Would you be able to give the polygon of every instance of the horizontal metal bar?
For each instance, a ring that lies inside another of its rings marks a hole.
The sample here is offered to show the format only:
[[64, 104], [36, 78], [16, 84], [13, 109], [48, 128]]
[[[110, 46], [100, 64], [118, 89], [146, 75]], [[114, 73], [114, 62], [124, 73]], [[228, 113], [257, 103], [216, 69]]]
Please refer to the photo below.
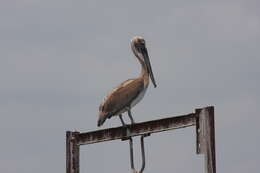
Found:
[[123, 127], [118, 127], [95, 131], [84, 133], [79, 133], [77, 136], [77, 144], [79, 145], [83, 145], [96, 143], [101, 142], [125, 138], [135, 136], [146, 134], [155, 133], [170, 130], [182, 128], [192, 126], [196, 124], [196, 123], [195, 113], [187, 114], [187, 115], [178, 116], [167, 118], [156, 120], [149, 121], [145, 122], [137, 123], [133, 125], [127, 125], [127, 128]]

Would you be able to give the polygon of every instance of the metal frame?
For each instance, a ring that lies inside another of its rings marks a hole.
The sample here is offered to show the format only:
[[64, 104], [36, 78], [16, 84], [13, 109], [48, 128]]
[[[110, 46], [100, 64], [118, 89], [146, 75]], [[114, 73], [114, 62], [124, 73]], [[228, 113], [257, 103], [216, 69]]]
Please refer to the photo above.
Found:
[[121, 127], [112, 128], [83, 133], [67, 131], [66, 134], [66, 173], [79, 173], [80, 145], [84, 145], [114, 140], [121, 139], [129, 139], [129, 137], [144, 135], [148, 135], [154, 133], [188, 127], [192, 126], [196, 126], [196, 154], [205, 154], [205, 173], [216, 173], [215, 144], [215, 138], [214, 115], [214, 107], [211, 106], [195, 110], [195, 113], [191, 113], [186, 115], [178, 116], [156, 120], [149, 121], [145, 122], [137, 123], [133, 125], [127, 125], [127, 128]]

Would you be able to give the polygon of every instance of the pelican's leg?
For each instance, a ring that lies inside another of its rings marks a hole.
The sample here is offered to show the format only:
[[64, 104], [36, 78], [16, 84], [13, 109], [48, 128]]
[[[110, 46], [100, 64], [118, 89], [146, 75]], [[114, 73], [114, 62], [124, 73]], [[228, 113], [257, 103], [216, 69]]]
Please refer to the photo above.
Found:
[[130, 119], [132, 124], [135, 124], [135, 122], [132, 116], [130, 108], [128, 111], [128, 115]]
[[122, 114], [120, 114], [119, 117], [121, 122], [124, 127], [126, 126], [125, 122], [123, 121]]

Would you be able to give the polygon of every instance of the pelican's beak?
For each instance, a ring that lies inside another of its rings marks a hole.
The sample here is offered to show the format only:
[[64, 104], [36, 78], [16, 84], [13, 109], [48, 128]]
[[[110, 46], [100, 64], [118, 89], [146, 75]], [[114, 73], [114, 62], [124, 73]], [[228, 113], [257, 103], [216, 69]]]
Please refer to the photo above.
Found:
[[143, 57], [144, 60], [148, 70], [148, 72], [150, 76], [152, 82], [155, 88], [157, 87], [157, 85], [155, 81], [152, 69], [150, 62], [150, 61], [146, 47], [142, 47], [141, 50]]

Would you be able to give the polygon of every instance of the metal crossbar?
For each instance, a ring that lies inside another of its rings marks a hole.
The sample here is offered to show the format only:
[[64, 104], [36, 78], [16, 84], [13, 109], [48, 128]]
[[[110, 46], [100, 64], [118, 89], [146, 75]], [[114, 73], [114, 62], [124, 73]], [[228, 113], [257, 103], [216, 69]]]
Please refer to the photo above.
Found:
[[214, 106], [209, 106], [211, 107], [207, 107], [195, 110], [195, 113], [167, 118], [138, 123], [131, 125], [127, 125], [127, 127], [118, 127], [84, 133], [67, 131], [66, 134], [66, 173], [79, 173], [80, 145], [84, 145], [120, 139], [129, 139], [129, 137], [144, 135], [182, 128], [193, 126], [196, 126], [196, 150], [197, 154], [205, 154], [205, 173], [216, 173], [215, 145], [215, 138], [214, 115]]

